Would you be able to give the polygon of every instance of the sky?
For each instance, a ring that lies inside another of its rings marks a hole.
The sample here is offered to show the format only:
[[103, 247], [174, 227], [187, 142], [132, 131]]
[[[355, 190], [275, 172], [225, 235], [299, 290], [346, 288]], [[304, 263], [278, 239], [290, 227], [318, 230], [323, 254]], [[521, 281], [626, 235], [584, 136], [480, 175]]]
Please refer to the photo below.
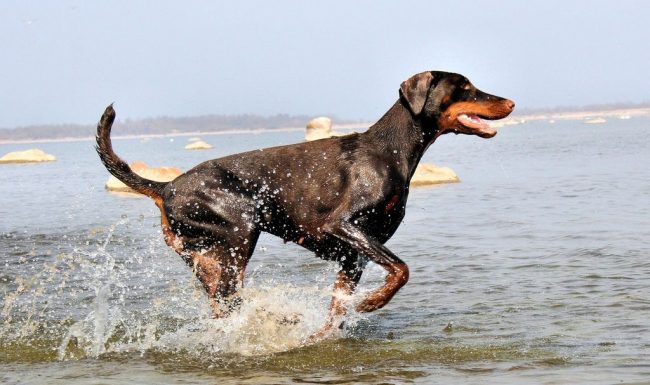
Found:
[[291, 0], [185, 1], [143, 0], [84, 1], [80, 0], [4, 0], [0, 20], [0, 128], [40, 124], [95, 123], [106, 105], [114, 101], [118, 119], [215, 114], [273, 114], [327, 115], [350, 119], [377, 120], [397, 99], [400, 82], [412, 75], [429, 69], [463, 73], [481, 90], [515, 100], [519, 108], [539, 108], [593, 104], [650, 102], [650, 1], [522, 1], [331, 0], [319, 2]]

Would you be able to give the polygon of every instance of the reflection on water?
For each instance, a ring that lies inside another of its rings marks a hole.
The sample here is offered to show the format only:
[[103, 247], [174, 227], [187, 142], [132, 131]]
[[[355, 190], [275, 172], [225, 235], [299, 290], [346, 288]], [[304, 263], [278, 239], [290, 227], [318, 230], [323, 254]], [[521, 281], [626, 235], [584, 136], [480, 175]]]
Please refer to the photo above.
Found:
[[[188, 268], [162, 241], [155, 207], [146, 199], [115, 196], [102, 190], [107, 176], [88, 142], [44, 144], [43, 149], [58, 156], [59, 162], [40, 165], [16, 165], [0, 168], [0, 323], [0, 381], [7, 383], [85, 383], [99, 378], [108, 383], [349, 383], [585, 383], [641, 382], [650, 378], [650, 180], [648, 135], [638, 135], [650, 122], [633, 118], [594, 127], [566, 122], [547, 126], [540, 123], [505, 129], [491, 141], [465, 137], [444, 137], [431, 148], [424, 160], [455, 168], [462, 183], [412, 190], [404, 224], [388, 245], [411, 266], [411, 279], [386, 308], [368, 315], [349, 314], [339, 338], [307, 347], [303, 341], [324, 323], [336, 267], [314, 258], [304, 249], [264, 235], [248, 268], [241, 306], [229, 319], [211, 320], [204, 293]], [[230, 152], [300, 140], [300, 133], [214, 137], [215, 149], [206, 153], [183, 152], [181, 144], [164, 139], [116, 141], [115, 148], [129, 161], [140, 159], [157, 166], [172, 165], [186, 169], [202, 160]], [[370, 264], [351, 303], [383, 281], [383, 270]]]

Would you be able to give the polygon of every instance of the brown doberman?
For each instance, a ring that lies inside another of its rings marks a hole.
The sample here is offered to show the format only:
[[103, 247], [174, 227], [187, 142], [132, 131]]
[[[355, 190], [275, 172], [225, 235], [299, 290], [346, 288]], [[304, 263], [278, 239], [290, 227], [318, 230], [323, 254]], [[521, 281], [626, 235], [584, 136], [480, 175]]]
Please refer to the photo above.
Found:
[[341, 267], [334, 284], [334, 293], [326, 326], [314, 335], [316, 339], [327, 336], [339, 323], [346, 310], [345, 296], [352, 293], [368, 260], [381, 265], [387, 272], [385, 284], [367, 295], [356, 307], [357, 312], [370, 312], [385, 306], [409, 278], [409, 269], [403, 261], [384, 246], [404, 218], [410, 180], [425, 150], [441, 135], [448, 133], [475, 135], [486, 138], [493, 137], [497, 132], [481, 119], [493, 120], [505, 118], [513, 111], [514, 103], [510, 100], [487, 94], [474, 87], [466, 77], [453, 73], [429, 71], [418, 74], [401, 83], [398, 100], [383, 117], [365, 132], [308, 142], [241, 153], [203, 162], [170, 182], [163, 183], [145, 179], [136, 174], [113, 151], [109, 134], [116, 114], [111, 105], [107, 107], [97, 127], [97, 152], [109, 172], [133, 189], [152, 198], [161, 211], [161, 223], [166, 242], [192, 266], [208, 294], [215, 317], [225, 316], [236, 301], [234, 295], [243, 282], [245, 268], [253, 252], [260, 232], [264, 231], [300, 245], [324, 259], [338, 261]]

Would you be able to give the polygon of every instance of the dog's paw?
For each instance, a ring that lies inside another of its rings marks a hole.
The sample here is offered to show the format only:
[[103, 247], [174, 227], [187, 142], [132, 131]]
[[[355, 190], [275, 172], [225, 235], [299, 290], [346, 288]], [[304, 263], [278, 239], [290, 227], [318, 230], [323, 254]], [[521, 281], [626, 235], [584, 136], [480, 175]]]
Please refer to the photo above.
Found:
[[328, 320], [326, 324], [320, 329], [305, 340], [305, 345], [308, 345], [320, 342], [325, 340], [334, 338], [342, 336], [342, 331], [344, 327], [344, 322], [341, 318], [337, 318]]
[[326, 326], [322, 328], [310, 336], [305, 340], [304, 345], [311, 345], [335, 337], [338, 329], [334, 328], [330, 325], [326, 325]]

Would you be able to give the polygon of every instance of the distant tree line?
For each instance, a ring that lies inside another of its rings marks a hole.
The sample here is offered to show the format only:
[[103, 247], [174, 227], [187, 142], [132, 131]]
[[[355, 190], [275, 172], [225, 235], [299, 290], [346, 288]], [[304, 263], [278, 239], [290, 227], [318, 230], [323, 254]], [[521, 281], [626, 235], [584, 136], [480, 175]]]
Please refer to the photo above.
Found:
[[[304, 115], [297, 115], [279, 114], [271, 116], [264, 116], [249, 114], [241, 115], [208, 115], [193, 117], [162, 117], [132, 120], [116, 121], [115, 126], [116, 135], [149, 135], [178, 134], [196, 132], [216, 132], [228, 130], [247, 130], [264, 129], [293, 128], [304, 127], [312, 117]], [[0, 128], [0, 141], [78, 138], [87, 138], [95, 135], [96, 125], [60, 124], [58, 125], [36, 125], [13, 128]], [[526, 109], [516, 109], [515, 115], [541, 114], [563, 112], [601, 111], [632, 108], [650, 108], [650, 102], [633, 104], [629, 103], [624, 103], [578, 106]], [[335, 124], [340, 125], [361, 123], [361, 120], [342, 120], [332, 117]]]
[[[215, 132], [227, 130], [240, 130], [273, 129], [295, 127], [304, 127], [312, 116], [279, 114], [271, 116], [263, 116], [248, 114], [241, 115], [209, 115], [193, 117], [161, 117], [133, 120], [115, 121], [114, 130], [117, 135], [150, 135], [201, 132]], [[96, 125], [59, 124], [57, 125], [38, 125], [26, 126], [9, 129], [0, 129], [0, 140], [29, 140], [75, 138], [87, 138], [95, 135]], [[337, 124], [345, 124], [358, 123], [358, 121], [331, 119]]]

